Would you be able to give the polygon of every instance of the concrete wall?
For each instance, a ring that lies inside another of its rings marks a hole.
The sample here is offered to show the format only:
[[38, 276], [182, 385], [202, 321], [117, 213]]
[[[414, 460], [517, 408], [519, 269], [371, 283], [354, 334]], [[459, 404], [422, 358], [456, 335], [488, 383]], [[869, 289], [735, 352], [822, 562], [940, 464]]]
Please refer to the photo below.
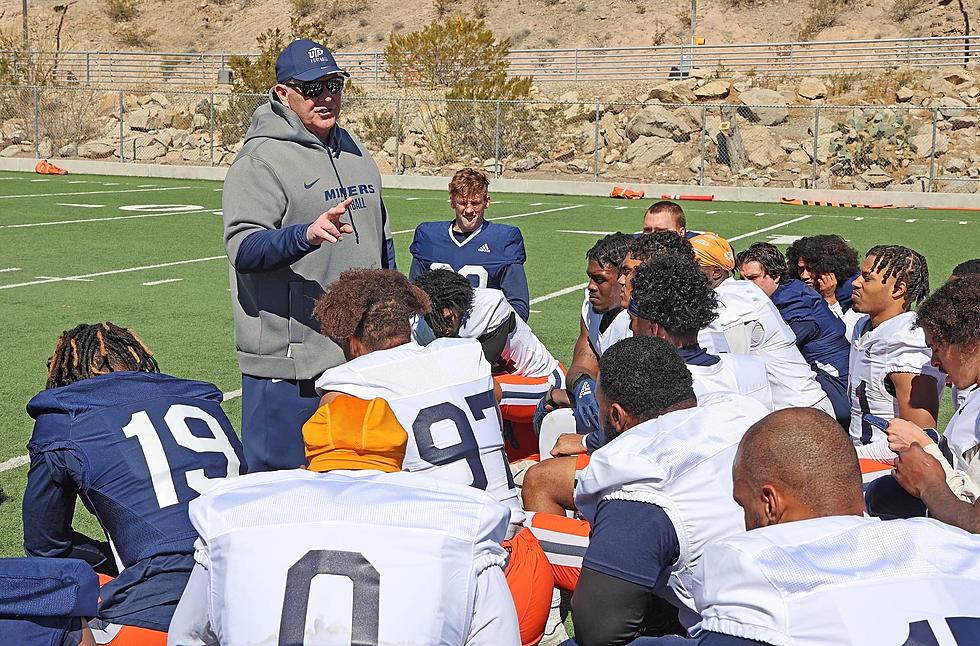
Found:
[[[684, 194], [713, 195], [716, 201], [741, 201], [775, 203], [782, 197], [847, 202], [886, 204], [920, 207], [973, 208], [980, 211], [980, 195], [971, 194], [921, 193], [886, 191], [854, 191], [775, 188], [642, 184], [628, 184], [628, 188], [644, 190], [646, 199], [660, 199], [661, 195]], [[147, 177], [165, 177], [187, 179], [223, 180], [227, 171], [227, 167], [213, 167], [107, 162], [84, 160], [51, 160], [71, 173]], [[500, 178], [492, 181], [491, 188], [494, 192], [591, 196], [608, 196], [615, 183]], [[448, 190], [449, 177], [402, 175], [384, 177], [384, 186], [390, 188]], [[33, 171], [37, 160], [21, 158], [0, 159], [0, 170]]]

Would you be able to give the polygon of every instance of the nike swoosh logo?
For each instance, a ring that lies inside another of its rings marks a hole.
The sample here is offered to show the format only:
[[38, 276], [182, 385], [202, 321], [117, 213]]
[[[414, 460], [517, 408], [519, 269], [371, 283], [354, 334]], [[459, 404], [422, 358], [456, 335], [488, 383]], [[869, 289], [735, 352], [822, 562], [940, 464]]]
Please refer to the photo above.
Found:
[[304, 187], [305, 189], [309, 189], [313, 187], [319, 180], [321, 178], [318, 178], [312, 182], [308, 184], [304, 182]]

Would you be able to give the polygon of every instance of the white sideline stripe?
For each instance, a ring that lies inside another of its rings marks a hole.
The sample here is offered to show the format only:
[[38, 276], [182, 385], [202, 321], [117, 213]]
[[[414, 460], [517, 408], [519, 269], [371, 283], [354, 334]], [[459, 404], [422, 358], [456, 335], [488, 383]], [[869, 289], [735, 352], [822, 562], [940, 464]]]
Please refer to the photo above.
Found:
[[704, 212], [706, 213], [704, 214], [710, 215], [718, 213], [718, 211], [716, 210], [709, 210]]
[[[20, 455], [22, 456], [17, 456], [0, 463], [0, 473], [12, 470], [26, 465], [30, 463], [30, 459], [29, 455]], [[242, 389], [236, 389], [231, 391], [223, 393], [223, 402], [227, 402], [242, 396]]]
[[629, 208], [628, 206], [619, 206], [614, 208], [616, 209], [614, 210], [625, 210]]
[[220, 210], [208, 210], [202, 209], [193, 211], [170, 211], [155, 213], [147, 213], [135, 215], [121, 216], [114, 216], [95, 218], [84, 218], [69, 220], [53, 221], [37, 223], [28, 223], [8, 225], [0, 225], [0, 229], [11, 228], [24, 228], [82, 223], [120, 220], [144, 218], [158, 217], [174, 215], [209, 213], [216, 213]]
[[600, 231], [578, 230], [558, 230], [558, 232], [574, 234], [602, 235], [610, 235], [616, 232], [608, 231]]
[[917, 221], [916, 219], [906, 219], [905, 222], [908, 223], [913, 223]]
[[165, 279], [154, 281], [143, 282], [142, 285], [145, 286], [152, 286], [170, 283], [179, 282], [183, 280], [182, 278], [173, 278], [171, 279]]
[[864, 219], [864, 217], [856, 217], [855, 216], [854, 221], [863, 221]]
[[407, 201], [415, 201], [421, 198], [413, 197], [409, 197], [404, 199]]
[[19, 271], [23, 270], [21, 268], [11, 267], [12, 268], [8, 268], [0, 269], [0, 273], [5, 273], [10, 272]]
[[965, 225], [969, 223], [966, 221], [959, 221], [960, 226], [961, 225]]
[[47, 182], [51, 180], [47, 178], [43, 178], [45, 179], [35, 179], [29, 180], [32, 182]]
[[[803, 215], [803, 216], [736, 236], [726, 239], [730, 242], [735, 241], [756, 235], [778, 228], [799, 222], [810, 218], [812, 215]], [[575, 292], [587, 287], [588, 282], [584, 282], [532, 299], [529, 304], [532, 305], [549, 300]]]
[[[487, 221], [494, 221], [525, 217], [535, 215], [562, 211], [580, 208], [585, 205], [579, 204], [549, 209], [498, 217], [490, 218], [486, 218]], [[393, 231], [392, 235], [396, 235], [414, 232], [416, 228]]]
[[176, 187], [167, 187], [139, 189], [107, 190], [80, 192], [68, 192], [41, 194], [1, 195], [0, 199], [28, 198], [45, 197], [70, 196], [104, 194], [112, 194], [142, 192], [185, 190], [192, 187], [187, 186], [180, 186]]
[[205, 262], [215, 260], [223, 259], [227, 260], [227, 255], [216, 256], [178, 261], [113, 270], [82, 275], [57, 278], [53, 278], [6, 285], [0, 285], [0, 290], [29, 286], [54, 282], [58, 282], [78, 280], [84, 280], [90, 278], [134, 272], [138, 271]]
[[103, 208], [105, 205], [93, 204], [67, 203], [57, 203], [58, 206], [74, 207], [79, 208]]
[[81, 184], [90, 183], [89, 181], [83, 180], [75, 180], [66, 182], [68, 184]]
[[137, 188], [148, 188], [155, 187], [158, 185], [150, 184], [145, 184], [143, 185], [137, 185]]

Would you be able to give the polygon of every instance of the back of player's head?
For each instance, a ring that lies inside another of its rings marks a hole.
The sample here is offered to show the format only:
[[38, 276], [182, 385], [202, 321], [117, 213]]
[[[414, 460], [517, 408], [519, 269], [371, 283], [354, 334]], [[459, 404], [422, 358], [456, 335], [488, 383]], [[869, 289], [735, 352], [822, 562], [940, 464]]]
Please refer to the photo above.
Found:
[[951, 274], [951, 278], [959, 278], [967, 276], [975, 276], [980, 274], [980, 259], [972, 259], [960, 263], [954, 268]]
[[411, 338], [411, 316], [429, 312], [429, 299], [423, 291], [411, 284], [403, 274], [394, 270], [378, 269], [353, 269], [342, 272], [337, 280], [330, 284], [325, 292], [317, 301], [313, 313], [318, 322], [324, 335], [341, 342], [356, 336], [368, 348], [375, 350], [403, 343]]
[[110, 322], [94, 324], [81, 324], [70, 330], [63, 331], [59, 336], [53, 353], [47, 361], [48, 373], [46, 388], [62, 387], [84, 379], [117, 371], [159, 372], [159, 367], [153, 353], [132, 330], [120, 327]]
[[633, 275], [631, 300], [628, 307], [631, 314], [658, 324], [670, 334], [680, 339], [695, 338], [698, 332], [716, 318], [717, 298], [706, 277], [691, 260], [675, 255], [670, 255], [656, 258], [638, 268]]
[[736, 255], [736, 266], [740, 268], [747, 262], [758, 262], [765, 274], [779, 282], [785, 281], [787, 274], [786, 259], [776, 246], [763, 242], [757, 242]]
[[320, 472], [345, 469], [352, 470], [372, 469], [387, 472], [396, 472], [402, 469], [407, 443], [407, 434], [387, 402], [380, 398], [365, 400], [342, 394], [320, 407], [304, 425], [302, 431], [309, 470]]
[[819, 517], [863, 513], [864, 505], [861, 471], [853, 444], [837, 422], [824, 412], [811, 408], [788, 408], [770, 414], [750, 427], [741, 440], [733, 468], [737, 492], [741, 484], [748, 500], [737, 500], [744, 508], [758, 501], [766, 487], [776, 490], [792, 508], [789, 516]]
[[646, 215], [659, 214], [666, 214], [673, 218], [675, 225], [678, 229], [682, 228], [686, 229], [686, 218], [682, 207], [674, 202], [664, 200], [653, 203], [646, 211]]
[[881, 281], [887, 281], [891, 278], [895, 279], [896, 284], [903, 282], [906, 286], [905, 302], [907, 306], [919, 303], [929, 294], [929, 277], [926, 259], [919, 253], [907, 247], [899, 245], [876, 245], [869, 250], [865, 257], [875, 257], [870, 271], [881, 273]]
[[449, 192], [450, 198], [461, 197], [469, 197], [485, 195], [488, 191], [489, 185], [489, 181], [485, 173], [477, 169], [471, 168], [463, 168], [455, 173], [450, 182], [449, 187]]
[[672, 345], [659, 338], [649, 337], [629, 337], [618, 342], [605, 351], [599, 361], [599, 387], [608, 402], [618, 404], [638, 423], [656, 417], [686, 402], [694, 400], [693, 381], [689, 370]]
[[691, 243], [685, 238], [670, 231], [657, 231], [652, 233], [644, 234], [631, 239], [627, 249], [628, 255], [635, 260], [646, 262], [653, 258], [668, 255], [677, 255], [694, 259], [694, 253]]
[[841, 236], [834, 234], [822, 234], [804, 237], [792, 243], [787, 250], [786, 254], [790, 276], [794, 278], [800, 278], [800, 271], [799, 262], [801, 258], [809, 270], [818, 274], [832, 274], [836, 277], [838, 284], [842, 285], [859, 270], [858, 252], [846, 242]]
[[916, 311], [917, 323], [929, 336], [932, 343], [938, 342], [944, 345], [957, 345], [964, 349], [970, 349], [980, 342], [980, 276], [968, 276], [961, 279], [945, 283], [924, 301]]
[[628, 243], [632, 240], [632, 236], [618, 232], [605, 236], [596, 242], [586, 253], [586, 260], [595, 262], [602, 268], [613, 267], [618, 269], [626, 255]]
[[[431, 310], [425, 316], [427, 322], [437, 337], [455, 336], [459, 323], [471, 309], [474, 297], [474, 289], [468, 278], [450, 270], [444, 269], [434, 269], [422, 272], [414, 281], [415, 285], [427, 294], [431, 302]], [[453, 316], [446, 316], [444, 310], [449, 309]]]

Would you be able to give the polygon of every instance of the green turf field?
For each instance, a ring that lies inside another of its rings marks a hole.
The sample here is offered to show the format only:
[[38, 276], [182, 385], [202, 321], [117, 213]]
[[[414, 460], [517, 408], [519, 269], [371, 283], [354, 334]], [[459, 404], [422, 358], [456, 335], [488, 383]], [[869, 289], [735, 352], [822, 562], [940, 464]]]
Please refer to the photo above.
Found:
[[[81, 322], [108, 320], [135, 329], [156, 353], [163, 371], [182, 377], [212, 381], [227, 394], [226, 410], [237, 428], [240, 420], [240, 377], [235, 359], [228, 287], [228, 266], [221, 239], [221, 182], [73, 175], [45, 178], [30, 174], [0, 171], [0, 358], [0, 484], [13, 499], [0, 508], [0, 556], [21, 554], [21, 499], [26, 475], [25, 446], [32, 427], [24, 405], [45, 384], [47, 359], [60, 332]], [[639, 230], [648, 200], [633, 202], [600, 198], [496, 193], [488, 216], [521, 227], [526, 242], [532, 306], [531, 325], [554, 354], [567, 364], [578, 329], [586, 251], [603, 232]], [[737, 250], [755, 241], [772, 241], [784, 248], [796, 236], [835, 232], [845, 237], [861, 252], [878, 243], [901, 243], [927, 255], [934, 287], [943, 282], [955, 264], [976, 255], [980, 212], [807, 208], [754, 203], [684, 203], [690, 229], [715, 231], [729, 238]], [[385, 197], [394, 230], [399, 266], [406, 271], [411, 263], [407, 248], [417, 222], [450, 218], [445, 192], [385, 190]], [[98, 535], [98, 526], [79, 506], [79, 529]]]

